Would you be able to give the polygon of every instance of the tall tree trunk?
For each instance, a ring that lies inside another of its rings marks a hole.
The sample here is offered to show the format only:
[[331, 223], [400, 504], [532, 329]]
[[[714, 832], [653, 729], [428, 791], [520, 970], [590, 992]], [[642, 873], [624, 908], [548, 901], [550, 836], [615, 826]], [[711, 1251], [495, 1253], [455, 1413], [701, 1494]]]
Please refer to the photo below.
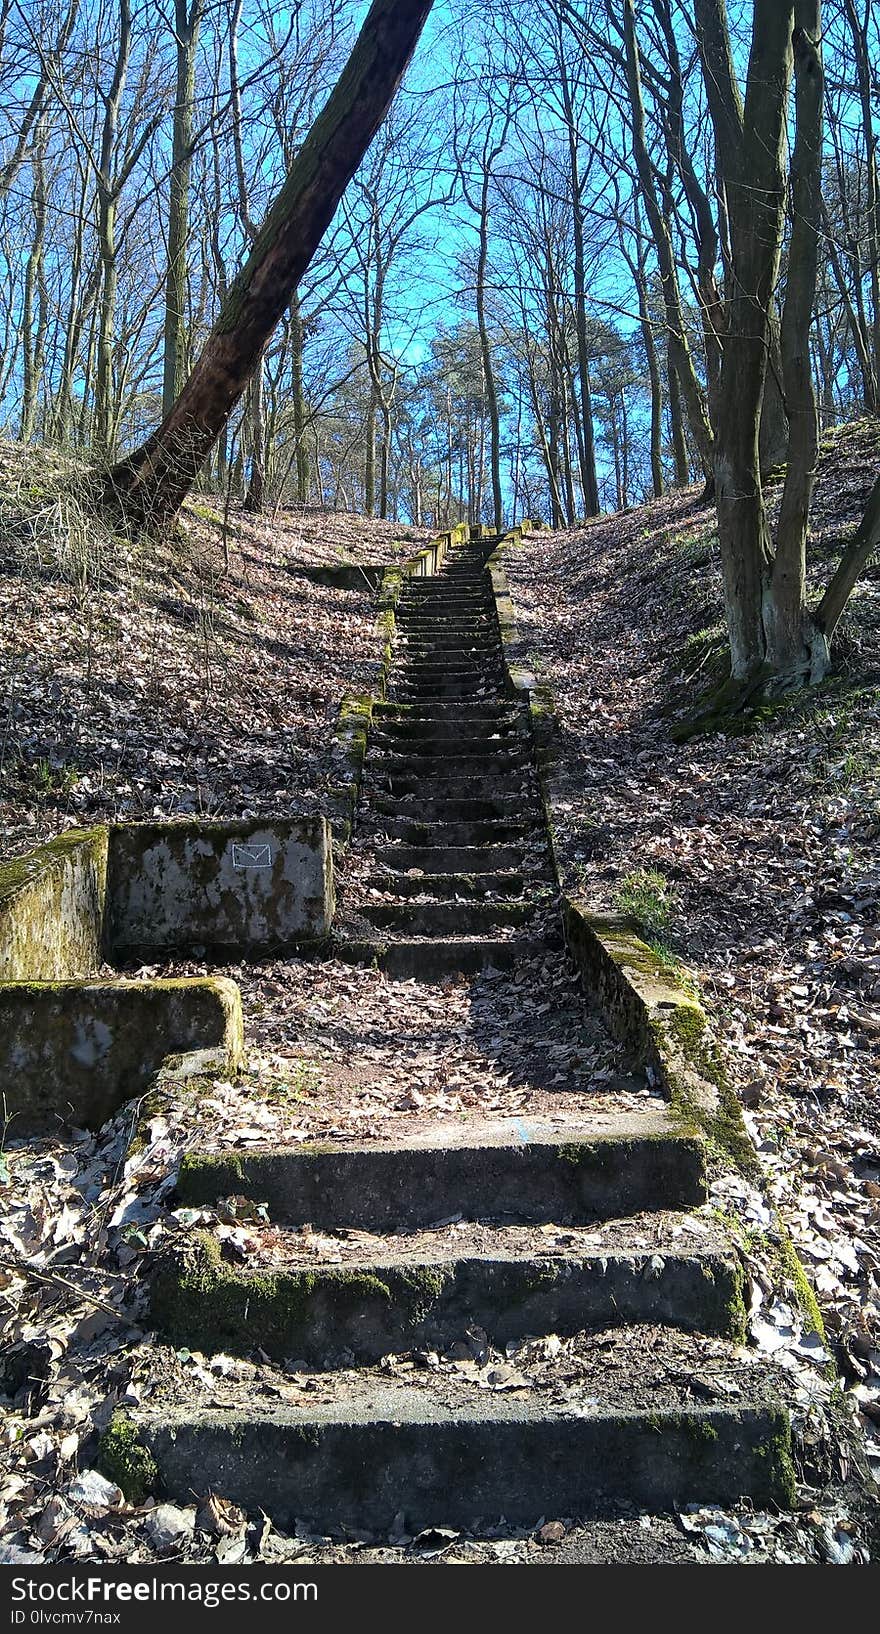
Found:
[[295, 489], [297, 502], [302, 505], [307, 504], [309, 496], [309, 460], [305, 441], [306, 411], [304, 395], [303, 374], [304, 333], [299, 298], [295, 292], [291, 304], [290, 310], [291, 322], [291, 361], [292, 379], [291, 388], [296, 448], [296, 484]]
[[677, 373], [667, 353], [667, 377], [670, 423], [670, 431], [676, 487], [686, 487], [690, 481], [690, 464], [684, 428], [680, 388]]
[[880, 176], [878, 172], [877, 139], [874, 133], [872, 99], [876, 95], [875, 80], [876, 65], [872, 63], [868, 34], [870, 8], [866, 6], [864, 26], [859, 20], [854, 0], [843, 0], [843, 7], [849, 26], [852, 40], [866, 153], [868, 263], [871, 284], [872, 316], [871, 329], [874, 379], [880, 384]]
[[112, 470], [102, 488], [104, 504], [131, 525], [165, 529], [173, 522], [205, 459], [250, 380], [264, 348], [331, 221], [344, 190], [388, 110], [432, 6], [432, 0], [373, 0], [356, 45], [337, 85], [295, 159], [244, 266], [234, 282], [201, 355], [172, 410], [144, 445]]
[[172, 121], [172, 153], [169, 186], [168, 262], [166, 275], [162, 407], [163, 416], [169, 414], [183, 383], [187, 362], [186, 319], [189, 222], [189, 196], [192, 156], [196, 55], [205, 0], [175, 0], [176, 87]]
[[818, 419], [810, 351], [810, 339], [818, 269], [818, 251], [821, 210], [823, 101], [820, 0], [796, 0], [794, 43], [796, 130], [790, 170], [792, 225], [787, 286], [781, 323], [780, 346], [789, 429], [788, 465], [776, 533], [767, 623], [767, 656], [776, 676], [802, 679], [807, 672], [816, 680], [827, 664], [827, 643], [814, 641], [805, 616], [806, 544], [818, 449]]
[[45, 126], [41, 120], [37, 133], [32, 163], [34, 230], [26, 267], [22, 317], [23, 363], [22, 402], [20, 437], [23, 442], [29, 442], [35, 432], [38, 397], [42, 381], [46, 346], [47, 320], [47, 295], [44, 260], [45, 231], [46, 227]]
[[574, 300], [581, 425], [579, 443], [581, 462], [581, 476], [586, 514], [591, 517], [598, 515], [600, 510], [590, 374], [586, 303], [585, 228], [577, 133], [575, 126], [574, 110], [563, 35], [562, 8], [558, 12], [558, 58], [560, 81], [568, 143], [574, 253]]
[[633, 0], [622, 0], [627, 85], [631, 109], [633, 152], [639, 181], [658, 257], [668, 332], [668, 342], [672, 363], [676, 371], [683, 395], [691, 431], [707, 480], [711, 480], [713, 465], [713, 434], [687, 338], [672, 239], [657, 194], [653, 168], [647, 144], [639, 51], [636, 34]]

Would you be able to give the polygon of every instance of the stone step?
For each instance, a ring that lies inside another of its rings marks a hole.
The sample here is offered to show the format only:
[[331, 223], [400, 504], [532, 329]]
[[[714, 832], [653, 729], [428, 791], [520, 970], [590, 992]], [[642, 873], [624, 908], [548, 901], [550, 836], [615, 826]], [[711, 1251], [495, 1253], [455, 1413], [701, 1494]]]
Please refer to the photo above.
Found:
[[383, 794], [379, 789], [371, 789], [370, 794], [370, 808], [373, 813], [424, 822], [487, 822], [495, 820], [506, 821], [530, 818], [536, 823], [542, 815], [537, 796], [530, 799], [519, 792], [493, 798], [419, 797], [404, 795]]
[[377, 873], [368, 877], [365, 886], [392, 893], [398, 897], [422, 895], [439, 898], [481, 899], [488, 896], [498, 896], [506, 898], [519, 898], [525, 889], [525, 878], [520, 872], [508, 871], [491, 871], [468, 874], [457, 872], [397, 872]]
[[372, 743], [367, 764], [368, 775], [385, 783], [389, 777], [410, 777], [418, 779], [420, 792], [423, 783], [436, 787], [454, 782], [466, 784], [463, 795], [482, 794], [489, 784], [497, 785], [492, 792], [514, 794], [533, 781], [534, 765], [526, 746], [513, 751], [491, 745], [480, 753], [458, 755], [450, 751], [459, 746], [448, 744], [441, 747], [451, 752], [431, 753], [432, 746], [420, 744], [418, 740], [403, 740], [397, 744]]
[[735, 1251], [719, 1230], [681, 1246], [669, 1227], [652, 1233], [650, 1247], [633, 1248], [613, 1241], [596, 1249], [587, 1230], [569, 1230], [565, 1251], [547, 1252], [531, 1228], [464, 1227], [452, 1232], [365, 1239], [337, 1265], [315, 1260], [295, 1234], [273, 1236], [272, 1261], [265, 1267], [238, 1267], [223, 1261], [219, 1241], [201, 1232], [163, 1257], [151, 1283], [151, 1323], [170, 1342], [210, 1354], [262, 1351], [278, 1363], [294, 1359], [316, 1368], [370, 1364], [411, 1349], [447, 1351], [477, 1325], [495, 1349], [533, 1334], [573, 1335], [586, 1330], [648, 1323], [739, 1339], [745, 1331], [742, 1270]]
[[498, 700], [486, 699], [426, 702], [415, 705], [404, 704], [397, 700], [385, 700], [374, 705], [373, 714], [377, 721], [395, 720], [424, 722], [428, 724], [481, 723], [486, 724], [494, 722], [505, 723], [516, 721], [529, 722], [528, 709], [516, 698], [507, 696]]
[[542, 851], [546, 848], [542, 822], [534, 821], [415, 821], [405, 818], [363, 811], [360, 820], [363, 827], [415, 847], [458, 848], [464, 847], [499, 846], [521, 843], [533, 850], [538, 839]]
[[516, 846], [489, 845], [473, 847], [451, 847], [389, 845], [375, 848], [373, 854], [377, 862], [389, 868], [402, 870], [417, 869], [427, 875], [451, 874], [478, 875], [481, 871], [504, 872], [520, 869], [524, 859], [524, 849]]
[[505, 696], [503, 680], [499, 679], [471, 681], [433, 679], [429, 681], [419, 682], [405, 677], [391, 682], [388, 696], [392, 701], [418, 705], [435, 704], [445, 702], [502, 702]]
[[354, 905], [359, 915], [369, 923], [400, 938], [425, 936], [440, 939], [451, 936], [470, 938], [508, 927], [525, 925], [534, 915], [534, 907], [528, 902], [505, 902], [490, 903], [473, 901], [456, 904], [447, 902], [404, 903], [360, 901]]
[[477, 938], [388, 940], [370, 954], [368, 961], [395, 980], [440, 981], [455, 975], [475, 974], [491, 968], [500, 971], [511, 970], [547, 952], [550, 942], [546, 936], [539, 940], [520, 935], [497, 939], [487, 936]]
[[139, 1412], [133, 1423], [154, 1461], [166, 1496], [185, 1505], [216, 1491], [247, 1512], [267, 1514], [280, 1529], [387, 1538], [403, 1521], [411, 1535], [435, 1525], [475, 1530], [505, 1520], [508, 1526], [534, 1528], [544, 1517], [604, 1514], [622, 1501], [636, 1510], [667, 1511], [689, 1502], [724, 1508], [746, 1497], [759, 1509], [793, 1507], [790, 1418], [777, 1400], [744, 1405], [660, 1405], [647, 1386], [634, 1383], [632, 1403], [622, 1406], [555, 1403], [539, 1392], [497, 1393], [460, 1389], [444, 1398], [436, 1389], [370, 1376], [360, 1381], [346, 1375], [336, 1396], [322, 1403], [320, 1388], [302, 1404], [261, 1407], [245, 1399], [239, 1409], [169, 1407]]
[[[435, 746], [438, 753], [463, 752], [479, 754], [496, 749], [510, 749], [527, 740], [520, 718], [513, 718], [509, 721], [437, 721], [414, 719], [396, 720], [383, 716], [372, 733], [371, 744], [380, 741], [404, 753], [410, 744], [417, 743], [422, 746]], [[465, 742], [468, 746], [466, 751], [461, 747]]]
[[704, 1151], [698, 1136], [680, 1131], [663, 1108], [637, 1113], [597, 1114], [586, 1123], [527, 1118], [429, 1125], [419, 1136], [365, 1144], [337, 1143], [184, 1155], [178, 1179], [178, 1195], [183, 1204], [203, 1207], [233, 1194], [266, 1204], [272, 1219], [329, 1230], [351, 1227], [372, 1231], [425, 1229], [451, 1217], [512, 1223], [585, 1223], [595, 1219], [623, 1218], [648, 1210], [684, 1210], [704, 1203], [706, 1195]]
[[473, 667], [473, 664], [494, 663], [501, 661], [501, 648], [497, 640], [474, 640], [469, 642], [458, 633], [454, 640], [445, 641], [434, 638], [427, 640], [409, 638], [404, 640], [399, 648], [397, 661], [409, 665], [431, 663], [448, 667]]
[[434, 631], [442, 635], [451, 635], [459, 632], [498, 636], [498, 620], [491, 612], [441, 617], [431, 610], [419, 611], [408, 609], [399, 609], [397, 619], [398, 626], [405, 633], [414, 630], [418, 632]]
[[496, 660], [486, 663], [460, 661], [448, 664], [431, 659], [409, 658], [395, 666], [393, 678], [412, 682], [439, 681], [444, 683], [450, 680], [479, 683], [490, 677], [498, 681], [504, 674], [500, 655]]
[[443, 760], [429, 759], [425, 762], [412, 757], [408, 759], [379, 755], [367, 762], [367, 796], [369, 800], [376, 791], [404, 799], [415, 797], [433, 802], [452, 800], [456, 802], [488, 801], [495, 807], [500, 802], [507, 809], [510, 802], [527, 798], [534, 803], [537, 798], [531, 769], [527, 764], [513, 765], [509, 759], [489, 757], [479, 760], [473, 757], [463, 763], [469, 775], [456, 775]]

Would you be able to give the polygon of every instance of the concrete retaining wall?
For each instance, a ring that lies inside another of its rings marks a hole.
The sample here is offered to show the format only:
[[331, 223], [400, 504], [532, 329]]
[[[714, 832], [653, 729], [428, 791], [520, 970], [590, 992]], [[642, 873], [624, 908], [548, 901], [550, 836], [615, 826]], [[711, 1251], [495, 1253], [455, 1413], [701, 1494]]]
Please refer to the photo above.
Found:
[[97, 1128], [125, 1102], [145, 1093], [167, 1057], [192, 1053], [191, 1066], [233, 1072], [241, 1062], [243, 1033], [240, 994], [235, 984], [226, 980], [185, 980], [180, 981], [11, 983], [0, 986], [0, 1082], [11, 1137], [64, 1125]]
[[102, 956], [102, 931], [108, 848], [107, 830], [103, 827], [88, 831], [71, 831], [0, 868], [0, 982], [35, 979], [58, 980], [92, 974], [99, 968]]
[[110, 833], [105, 941], [116, 959], [178, 949], [203, 948], [215, 955], [230, 956], [288, 950], [317, 943], [329, 934], [335, 907], [330, 829], [323, 816], [280, 821], [218, 822], [191, 821], [118, 825]]

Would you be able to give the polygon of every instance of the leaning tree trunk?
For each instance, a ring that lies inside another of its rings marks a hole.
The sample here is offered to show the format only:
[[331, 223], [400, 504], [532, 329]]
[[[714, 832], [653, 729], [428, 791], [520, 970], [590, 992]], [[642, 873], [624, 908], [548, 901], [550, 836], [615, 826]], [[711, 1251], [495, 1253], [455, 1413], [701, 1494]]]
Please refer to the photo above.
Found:
[[155, 433], [136, 452], [114, 467], [102, 485], [102, 500], [108, 511], [129, 526], [163, 529], [171, 526], [201, 467], [246, 388], [263, 351], [331, 221], [346, 186], [386, 114], [430, 12], [434, 0], [373, 0], [355, 47], [328, 102], [299, 151], [241, 272], [232, 284], [210, 336], [176, 403]]

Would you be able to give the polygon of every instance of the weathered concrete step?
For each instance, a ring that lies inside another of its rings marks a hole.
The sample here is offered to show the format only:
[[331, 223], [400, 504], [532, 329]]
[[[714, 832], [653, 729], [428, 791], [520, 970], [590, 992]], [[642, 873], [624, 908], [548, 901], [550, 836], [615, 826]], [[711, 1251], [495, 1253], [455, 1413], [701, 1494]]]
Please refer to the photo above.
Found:
[[468, 1220], [506, 1220], [511, 1223], [577, 1222], [628, 1216], [647, 1210], [687, 1209], [706, 1201], [704, 1153], [699, 1139], [676, 1128], [663, 1108], [653, 1112], [598, 1115], [587, 1124], [556, 1125], [545, 1119], [516, 1119], [470, 1124], [431, 1125], [420, 1137], [358, 1145], [337, 1143], [214, 1154], [188, 1152], [181, 1164], [177, 1190], [183, 1203], [203, 1206], [230, 1195], [242, 1195], [267, 1205], [273, 1219], [331, 1229], [356, 1227], [368, 1230], [421, 1229], [458, 1215]]
[[474, 974], [490, 968], [501, 971], [514, 969], [546, 952], [549, 945], [547, 937], [535, 939], [522, 934], [501, 939], [485, 935], [478, 938], [389, 940], [382, 945], [376, 956], [377, 967], [396, 980], [441, 981], [451, 975]]
[[417, 873], [396, 872], [378, 873], [367, 878], [366, 885], [401, 896], [425, 895], [430, 897], [471, 899], [478, 900], [488, 896], [515, 898], [522, 896], [526, 883], [523, 874], [515, 871], [484, 872], [469, 874], [458, 872]]
[[507, 927], [525, 925], [534, 915], [534, 907], [526, 902], [506, 902], [490, 903], [475, 901], [458, 904], [442, 902], [411, 903], [375, 902], [357, 903], [357, 912], [376, 928], [389, 930], [397, 937], [418, 936], [442, 938], [450, 936], [473, 937]]
[[439, 744], [412, 738], [389, 740], [377, 733], [370, 743], [370, 764], [385, 771], [417, 775], [428, 778], [447, 778], [470, 779], [491, 776], [509, 777], [514, 788], [533, 765], [531, 745], [514, 736], [509, 739], [475, 740], [479, 747], [457, 744], [451, 740], [444, 740]]
[[502, 673], [502, 661], [500, 655], [487, 662], [464, 662], [448, 663], [407, 657], [395, 667], [394, 678], [422, 683], [428, 681], [447, 681], [479, 682], [491, 677], [498, 678]]
[[401, 798], [417, 796], [422, 800], [468, 802], [475, 800], [509, 807], [511, 799], [534, 796], [533, 780], [526, 765], [513, 768], [509, 761], [502, 762], [489, 757], [464, 762], [469, 775], [456, 775], [440, 760], [376, 756], [367, 764], [368, 785], [371, 790], [382, 790]]
[[434, 704], [445, 702], [476, 702], [483, 701], [502, 702], [505, 695], [505, 684], [503, 679], [474, 682], [433, 680], [423, 683], [409, 678], [392, 681], [389, 690], [389, 698], [394, 701], [419, 705]]
[[219, 1242], [202, 1232], [161, 1260], [151, 1284], [151, 1323], [172, 1342], [210, 1354], [261, 1350], [278, 1363], [294, 1359], [316, 1368], [375, 1363], [384, 1356], [416, 1348], [446, 1351], [476, 1325], [483, 1329], [490, 1344], [498, 1348], [529, 1335], [573, 1335], [587, 1330], [650, 1323], [736, 1339], [745, 1333], [742, 1268], [730, 1244], [719, 1239], [684, 1252], [674, 1240], [654, 1242], [649, 1249], [579, 1248], [574, 1231], [565, 1253], [543, 1253], [530, 1231], [469, 1227], [438, 1249], [436, 1233], [387, 1240], [371, 1238], [352, 1264], [327, 1265], [303, 1254], [301, 1244], [275, 1241], [270, 1265], [240, 1268], [223, 1261]]
[[536, 796], [531, 800], [518, 791], [506, 796], [491, 798], [418, 797], [387, 795], [376, 789], [370, 791], [370, 806], [375, 813], [387, 814], [396, 818], [418, 820], [425, 822], [478, 822], [524, 820], [530, 816], [535, 823], [541, 819], [542, 811]]
[[691, 1406], [666, 1410], [648, 1403], [640, 1409], [567, 1408], [534, 1398], [526, 1402], [484, 1391], [480, 1402], [450, 1407], [425, 1389], [393, 1387], [390, 1381], [356, 1391], [353, 1379], [346, 1399], [307, 1407], [181, 1410], [139, 1414], [135, 1422], [154, 1459], [167, 1496], [186, 1504], [215, 1491], [247, 1511], [266, 1514], [287, 1531], [304, 1520], [316, 1532], [339, 1530], [386, 1537], [401, 1513], [411, 1534], [433, 1525], [471, 1528], [504, 1517], [510, 1525], [533, 1525], [543, 1516], [584, 1516], [624, 1501], [643, 1510], [663, 1511], [689, 1501], [722, 1507], [748, 1496], [758, 1508], [793, 1504], [790, 1421], [782, 1406]]
[[475, 821], [471, 822], [447, 820], [417, 821], [364, 810], [361, 816], [361, 827], [417, 847], [431, 846], [439, 849], [490, 846], [507, 846], [513, 843], [527, 844], [533, 849], [538, 838], [544, 848], [543, 823], [536, 821]]
[[478, 723], [528, 721], [528, 710], [515, 697], [508, 696], [496, 700], [490, 699], [426, 702], [415, 705], [405, 704], [395, 700], [387, 700], [374, 705], [374, 719], [382, 720], [416, 721], [430, 723]]
[[402, 643], [398, 652], [398, 661], [410, 665], [432, 665], [452, 669], [501, 662], [501, 648], [497, 640], [481, 642], [467, 642], [460, 638], [453, 643], [436, 640], [425, 641], [409, 639]]
[[425, 875], [455, 874], [476, 875], [485, 870], [501, 873], [522, 868], [525, 854], [524, 849], [517, 846], [495, 846], [459, 847], [389, 845], [375, 848], [373, 854], [377, 861], [390, 869], [401, 870], [419, 870]]
[[[438, 754], [459, 752], [478, 755], [495, 749], [515, 750], [525, 738], [519, 718], [514, 717], [507, 721], [490, 721], [465, 719], [442, 721], [411, 719], [397, 720], [383, 715], [374, 730], [371, 741], [379, 741], [404, 753], [410, 745], [431, 746]], [[423, 748], [414, 752], [425, 752]]]
[[492, 634], [498, 637], [498, 618], [488, 611], [454, 615], [438, 615], [430, 610], [422, 611], [403, 608], [398, 611], [397, 624], [404, 634], [415, 632], [420, 634], [434, 632], [442, 636], [473, 633], [482, 636]]

